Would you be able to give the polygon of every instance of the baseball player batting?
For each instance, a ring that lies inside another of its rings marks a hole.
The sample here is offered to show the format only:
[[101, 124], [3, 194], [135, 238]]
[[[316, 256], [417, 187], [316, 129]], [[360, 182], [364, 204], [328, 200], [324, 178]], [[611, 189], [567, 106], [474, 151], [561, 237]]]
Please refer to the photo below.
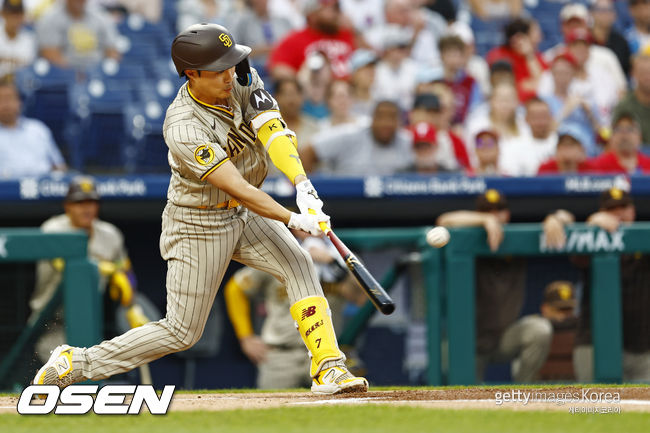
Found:
[[[34, 384], [55, 384], [61, 387], [84, 380], [100, 380], [130, 370], [168, 354], [188, 349], [200, 339], [216, 293], [231, 259], [272, 274], [286, 286], [291, 305], [290, 311], [311, 358], [312, 393], [367, 392], [368, 384], [365, 378], [353, 376], [345, 367], [343, 353], [339, 350], [327, 302], [323, 295], [311, 257], [300, 246], [286, 226], [321, 236], [320, 222], [329, 222], [329, 217], [322, 212], [323, 204], [305, 173], [297, 153], [297, 141], [294, 133], [286, 127], [275, 100], [265, 89], [256, 71], [248, 63], [249, 47], [236, 44], [228, 29], [215, 24], [196, 24], [177, 35], [172, 44], [171, 55], [179, 75], [188, 78], [168, 109], [163, 127], [164, 138], [169, 148], [168, 158], [172, 173], [167, 204], [163, 213], [160, 246], [162, 256], [168, 263], [166, 317], [131, 330], [122, 335], [89, 348], [58, 346], [34, 378]], [[259, 189], [267, 174], [267, 157], [296, 185], [296, 202], [301, 213], [290, 212]]]

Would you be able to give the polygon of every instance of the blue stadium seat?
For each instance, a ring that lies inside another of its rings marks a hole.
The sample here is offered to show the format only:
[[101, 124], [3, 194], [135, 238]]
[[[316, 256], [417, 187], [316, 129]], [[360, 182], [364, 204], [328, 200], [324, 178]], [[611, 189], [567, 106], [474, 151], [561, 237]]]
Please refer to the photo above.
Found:
[[166, 107], [162, 105], [156, 100], [151, 100], [144, 103], [137, 103], [129, 104], [125, 110], [125, 127], [131, 150], [126, 165], [127, 171], [142, 173], [169, 173], [169, 168], [167, 158], [168, 149], [164, 141], [162, 130]]
[[118, 31], [124, 36], [130, 39], [134, 45], [143, 45], [148, 46], [155, 51], [155, 57], [169, 55], [171, 44], [174, 34], [165, 23], [153, 24], [146, 21], [138, 15], [131, 14], [122, 22], [118, 26]]
[[505, 20], [500, 20], [484, 21], [473, 15], [470, 24], [475, 36], [475, 44], [477, 55], [484, 56], [492, 49], [503, 44], [503, 27], [506, 22]]
[[69, 117], [70, 109], [68, 99], [68, 88], [75, 83], [76, 75], [75, 71], [56, 67], [44, 59], [37, 59], [31, 66], [20, 69], [16, 74], [16, 84], [23, 98], [23, 114], [27, 117], [39, 119], [49, 127], [53, 134], [55, 141], [63, 152], [64, 157], [67, 161], [71, 157], [66, 151], [69, 145], [66, 127]]
[[116, 81], [102, 81], [94, 78], [85, 83], [73, 86], [70, 91], [70, 100], [73, 113], [70, 130], [74, 138], [71, 145], [71, 157], [70, 163], [75, 169], [82, 170], [92, 169], [99, 170], [123, 170], [128, 153], [128, 143], [125, 139], [124, 114], [124, 107], [133, 100], [133, 91], [129, 84]]

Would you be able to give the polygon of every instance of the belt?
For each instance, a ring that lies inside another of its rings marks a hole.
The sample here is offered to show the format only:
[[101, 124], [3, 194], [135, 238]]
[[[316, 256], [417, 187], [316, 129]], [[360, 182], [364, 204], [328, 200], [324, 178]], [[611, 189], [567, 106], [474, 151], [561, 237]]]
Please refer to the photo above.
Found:
[[226, 210], [238, 207], [240, 204], [239, 202], [233, 199], [232, 199], [210, 206], [198, 206], [195, 208], [200, 209], [224, 209]]

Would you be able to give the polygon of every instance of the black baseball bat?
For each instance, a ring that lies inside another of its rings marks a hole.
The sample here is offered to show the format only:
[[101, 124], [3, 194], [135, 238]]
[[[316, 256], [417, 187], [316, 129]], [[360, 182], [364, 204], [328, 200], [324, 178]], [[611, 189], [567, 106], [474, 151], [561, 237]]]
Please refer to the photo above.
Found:
[[391, 298], [380, 284], [376, 280], [363, 264], [347, 247], [325, 223], [321, 223], [321, 227], [334, 245], [345, 262], [348, 268], [354, 277], [376, 308], [384, 314], [389, 316], [395, 309], [395, 304]]

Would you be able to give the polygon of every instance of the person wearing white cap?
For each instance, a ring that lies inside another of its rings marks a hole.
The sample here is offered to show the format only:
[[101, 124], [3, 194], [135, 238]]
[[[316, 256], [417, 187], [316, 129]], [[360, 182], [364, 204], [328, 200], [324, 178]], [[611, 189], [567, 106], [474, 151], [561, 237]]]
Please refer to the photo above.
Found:
[[[625, 75], [617, 57], [612, 50], [606, 47], [591, 43], [592, 37], [589, 41], [588, 58], [584, 67], [588, 74], [594, 76], [607, 77], [605, 81], [598, 79], [593, 81], [598, 84], [595, 89], [594, 97], [600, 111], [599, 115], [604, 123], [608, 123], [611, 118], [611, 111], [620, 93], [624, 91], [627, 85]], [[586, 6], [578, 3], [570, 3], [563, 7], [560, 13], [561, 29], [565, 40], [569, 38], [571, 34], [575, 35], [576, 30], [583, 29], [590, 33], [589, 24], [589, 12]], [[566, 43], [560, 43], [544, 52], [544, 58], [547, 63], [551, 63], [560, 53], [566, 50]], [[608, 86], [600, 86], [604, 82]], [[540, 83], [540, 89], [544, 84]]]
[[379, 59], [373, 51], [364, 49], [357, 49], [350, 57], [351, 80], [352, 88], [352, 105], [351, 112], [359, 116], [371, 117], [375, 101], [372, 91], [375, 80], [375, 75], [376, 65]]

